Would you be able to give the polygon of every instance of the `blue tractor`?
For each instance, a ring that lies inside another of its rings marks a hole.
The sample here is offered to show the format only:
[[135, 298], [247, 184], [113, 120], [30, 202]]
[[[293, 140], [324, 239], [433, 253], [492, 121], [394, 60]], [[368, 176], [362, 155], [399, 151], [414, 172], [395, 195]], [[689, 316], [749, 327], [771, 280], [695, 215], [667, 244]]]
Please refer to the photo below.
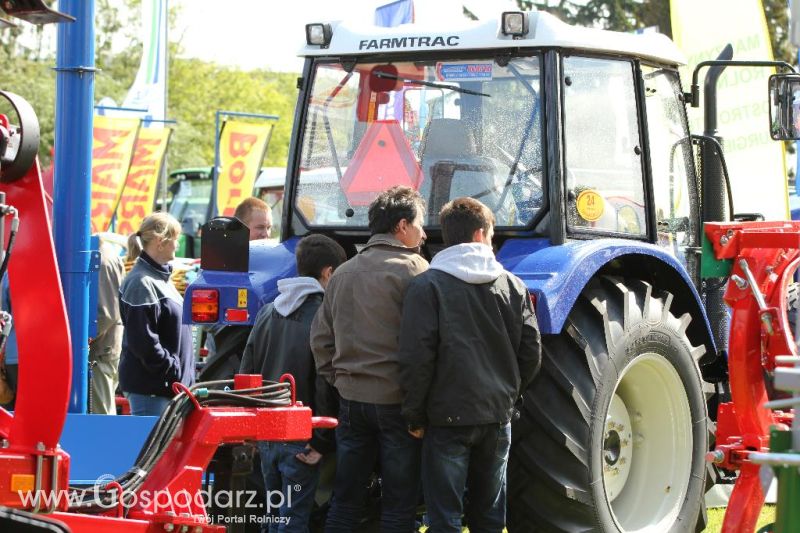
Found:
[[232, 372], [256, 312], [276, 296], [278, 279], [295, 275], [294, 250], [299, 239], [310, 232], [327, 234], [341, 243], [352, 257], [368, 239], [367, 208], [372, 198], [393, 185], [416, 187], [429, 204], [424, 253], [429, 259], [443, 248], [437, 213], [447, 201], [464, 195], [479, 199], [493, 210], [496, 220], [494, 243], [499, 261], [528, 285], [543, 336], [543, 368], [525, 396], [520, 419], [515, 423], [508, 475], [508, 531], [686, 531], [705, 527], [704, 494], [715, 479], [705, 460], [714, 426], [709, 417], [725, 387], [727, 326], [719, 279], [700, 280], [702, 221], [730, 219], [721, 149], [714, 138], [690, 135], [685, 105], [697, 101], [697, 91], [683, 92], [678, 71], [684, 57], [669, 39], [659, 34], [634, 35], [568, 26], [545, 12], [506, 12], [499, 20], [467, 22], [452, 30], [411, 25], [388, 29], [338, 23], [309, 25], [287, 171], [280, 245], [247, 242], [236, 219], [214, 219], [203, 229], [203, 270], [186, 291], [184, 316], [219, 333], [217, 360], [209, 362], [209, 372]]

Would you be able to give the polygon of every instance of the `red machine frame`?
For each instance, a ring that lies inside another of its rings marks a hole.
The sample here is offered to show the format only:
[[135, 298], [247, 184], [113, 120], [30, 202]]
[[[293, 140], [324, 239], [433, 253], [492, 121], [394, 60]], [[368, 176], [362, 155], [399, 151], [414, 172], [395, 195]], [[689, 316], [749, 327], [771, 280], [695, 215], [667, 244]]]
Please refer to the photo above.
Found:
[[730, 499], [722, 528], [723, 533], [752, 532], [755, 528], [772, 476], [760, 476], [761, 466], [749, 461], [748, 457], [752, 452], [768, 452], [770, 426], [791, 424], [793, 413], [774, 412], [764, 406], [769, 399], [764, 375], [775, 370], [777, 356], [798, 354], [787, 316], [787, 290], [800, 261], [800, 222], [737, 222], [732, 223], [706, 223], [705, 232], [712, 244], [717, 259], [734, 260], [724, 300], [732, 309], [729, 345], [728, 365], [732, 402], [719, 404], [716, 437], [716, 449], [708, 454], [708, 460], [723, 468], [740, 472]]

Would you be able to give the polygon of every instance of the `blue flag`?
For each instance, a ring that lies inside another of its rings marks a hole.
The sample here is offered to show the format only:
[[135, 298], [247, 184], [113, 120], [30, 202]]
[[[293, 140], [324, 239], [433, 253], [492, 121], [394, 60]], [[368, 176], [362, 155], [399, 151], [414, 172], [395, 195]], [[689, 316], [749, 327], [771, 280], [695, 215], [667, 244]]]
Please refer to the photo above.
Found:
[[398, 0], [379, 7], [375, 9], [375, 26], [392, 27], [407, 23], [414, 23], [414, 9], [413, 0]]

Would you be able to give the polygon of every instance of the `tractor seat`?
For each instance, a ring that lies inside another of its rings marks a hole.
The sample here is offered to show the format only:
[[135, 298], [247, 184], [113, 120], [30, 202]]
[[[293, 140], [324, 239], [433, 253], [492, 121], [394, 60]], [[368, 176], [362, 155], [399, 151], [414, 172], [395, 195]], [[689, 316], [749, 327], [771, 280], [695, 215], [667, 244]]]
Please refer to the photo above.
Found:
[[445, 203], [454, 198], [465, 196], [473, 197], [485, 203], [494, 211], [503, 183], [498, 184], [498, 178], [502, 183], [503, 177], [496, 178], [496, 163], [490, 158], [479, 155], [472, 129], [467, 122], [459, 119], [440, 118], [431, 120], [424, 134], [421, 150], [421, 164], [424, 175], [419, 191], [428, 204], [428, 225], [437, 224], [439, 211]]

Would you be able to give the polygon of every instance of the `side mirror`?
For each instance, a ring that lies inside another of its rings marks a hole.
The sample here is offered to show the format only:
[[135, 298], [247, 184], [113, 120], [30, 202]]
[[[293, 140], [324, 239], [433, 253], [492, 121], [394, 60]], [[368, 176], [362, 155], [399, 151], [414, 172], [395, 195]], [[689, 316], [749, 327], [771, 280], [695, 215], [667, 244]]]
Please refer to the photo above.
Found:
[[770, 136], [775, 140], [800, 140], [800, 74], [792, 73], [786, 74], [773, 74], [769, 79]]

